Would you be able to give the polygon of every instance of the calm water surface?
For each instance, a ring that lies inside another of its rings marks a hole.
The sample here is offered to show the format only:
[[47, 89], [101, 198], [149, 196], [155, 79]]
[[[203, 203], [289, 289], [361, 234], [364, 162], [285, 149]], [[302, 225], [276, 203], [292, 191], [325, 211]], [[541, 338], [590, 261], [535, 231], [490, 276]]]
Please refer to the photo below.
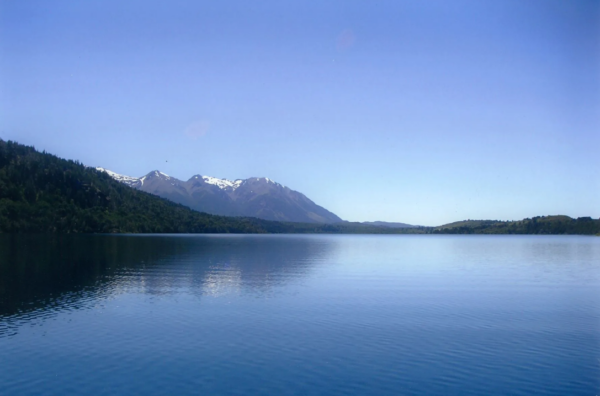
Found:
[[146, 236], [28, 236], [0, 235], [0, 395], [130, 394], [291, 395], [600, 395], [600, 238], [568, 236], [332, 236], [322, 235], [236, 236], [210, 235]]

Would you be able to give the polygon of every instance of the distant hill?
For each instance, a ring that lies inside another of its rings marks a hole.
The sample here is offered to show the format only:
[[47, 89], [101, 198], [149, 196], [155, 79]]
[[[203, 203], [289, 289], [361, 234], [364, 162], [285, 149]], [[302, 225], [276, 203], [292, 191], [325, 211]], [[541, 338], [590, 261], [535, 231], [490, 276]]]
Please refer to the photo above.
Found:
[[290, 189], [268, 178], [258, 178], [240, 179], [233, 181], [208, 176], [196, 175], [186, 181], [180, 180], [159, 171], [153, 171], [142, 177], [138, 178], [121, 175], [102, 168], [96, 168], [107, 173], [116, 180], [136, 189], [160, 196], [198, 211], [225, 216], [234, 216], [255, 217], [267, 220], [309, 223], [338, 223], [343, 221], [338, 216], [316, 204], [301, 193]]
[[487, 227], [502, 223], [501, 221], [493, 220], [465, 220], [461, 221], [454, 222], [440, 226], [434, 228], [439, 230], [446, 229], [455, 229], [465, 227], [470, 228], [483, 227]]
[[580, 217], [576, 219], [563, 215], [554, 215], [552, 216], [541, 216], [515, 221], [481, 220], [466, 220], [447, 224], [434, 228], [430, 233], [467, 234], [574, 234], [591, 235], [600, 234], [600, 220], [589, 217]]
[[394, 222], [375, 221], [371, 222], [362, 222], [361, 224], [373, 226], [387, 227], [390, 228], [416, 228], [420, 226], [417, 226], [404, 223]]

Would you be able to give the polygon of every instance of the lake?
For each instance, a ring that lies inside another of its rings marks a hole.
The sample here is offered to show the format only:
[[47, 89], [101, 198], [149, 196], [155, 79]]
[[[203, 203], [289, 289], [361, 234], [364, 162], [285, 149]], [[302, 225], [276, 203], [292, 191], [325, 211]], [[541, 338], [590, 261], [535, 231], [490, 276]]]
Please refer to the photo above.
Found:
[[600, 238], [575, 236], [351, 235], [0, 235], [0, 395], [130, 394], [287, 395], [594, 395], [600, 394]]

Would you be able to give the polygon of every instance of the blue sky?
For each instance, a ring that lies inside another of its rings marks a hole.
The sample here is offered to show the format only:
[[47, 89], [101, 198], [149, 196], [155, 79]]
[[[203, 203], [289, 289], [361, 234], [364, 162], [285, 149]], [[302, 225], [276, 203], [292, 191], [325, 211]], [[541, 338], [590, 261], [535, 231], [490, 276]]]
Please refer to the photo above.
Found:
[[158, 2], [138, 1], [0, 1], [0, 137], [35, 146], [58, 155], [136, 177], [155, 169], [185, 180], [196, 173], [231, 179], [265, 175], [300, 192], [348, 221], [386, 220], [431, 225], [476, 218], [508, 220], [547, 214], [600, 217], [600, 35], [600, 1], [346, 1], [342, 2], [280, 1]]

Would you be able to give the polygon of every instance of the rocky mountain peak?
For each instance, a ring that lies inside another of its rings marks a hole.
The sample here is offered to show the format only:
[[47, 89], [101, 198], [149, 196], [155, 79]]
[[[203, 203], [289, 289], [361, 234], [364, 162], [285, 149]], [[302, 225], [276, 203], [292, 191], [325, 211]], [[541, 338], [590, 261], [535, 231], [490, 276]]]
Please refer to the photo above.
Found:
[[185, 182], [170, 176], [162, 172], [155, 170], [140, 178], [135, 178], [118, 174], [103, 168], [96, 169], [105, 172], [115, 179], [134, 188], [151, 193], [184, 205], [196, 210], [219, 215], [256, 217], [268, 220], [320, 223], [333, 223], [342, 221], [338, 216], [319, 206], [302, 194], [282, 185], [267, 177], [254, 177], [246, 179], [229, 180], [197, 174]]

